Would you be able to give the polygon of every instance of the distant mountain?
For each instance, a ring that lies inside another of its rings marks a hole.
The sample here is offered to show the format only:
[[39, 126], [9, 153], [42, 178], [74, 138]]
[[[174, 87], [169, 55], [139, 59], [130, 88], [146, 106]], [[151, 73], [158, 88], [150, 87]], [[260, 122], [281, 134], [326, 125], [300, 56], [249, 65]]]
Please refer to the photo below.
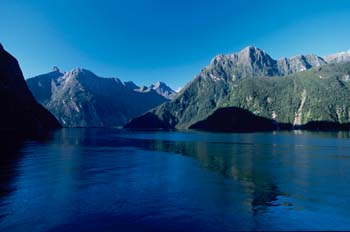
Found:
[[177, 96], [177, 92], [172, 89], [167, 85], [163, 82], [160, 82], [160, 81], [155, 84], [153, 84], [149, 86], [143, 86], [138, 88], [137, 90], [141, 92], [148, 92], [153, 90], [155, 91], [162, 96], [168, 99], [172, 99], [176, 97]]
[[167, 85], [163, 82], [160, 82], [160, 81], [155, 84], [150, 86], [150, 88], [151, 88], [157, 92], [159, 94], [167, 98], [168, 99], [172, 99], [176, 97], [177, 93], [177, 92], [172, 89]]
[[283, 58], [278, 60], [277, 62], [279, 71], [277, 76], [281, 76], [290, 74], [307, 70], [313, 67], [318, 67], [326, 64], [327, 62], [322, 58], [318, 56], [314, 55], [297, 55], [297, 56], [290, 58]]
[[346, 62], [350, 62], [350, 50], [346, 51], [348, 52], [341, 52], [329, 55], [324, 57], [325, 61], [327, 61], [329, 63], [333, 63]]
[[38, 104], [29, 90], [24, 79], [22, 72], [16, 59], [3, 49], [3, 47], [0, 43], [0, 103], [1, 107], [0, 122], [0, 131], [6, 130], [23, 132], [28, 133], [35, 133], [55, 128], [59, 128], [60, 125], [53, 115], [48, 112], [45, 108]]
[[121, 126], [131, 119], [169, 100], [162, 96], [152, 89], [146, 92], [138, 91], [141, 88], [132, 82], [123, 82], [116, 78], [105, 78], [99, 77], [90, 71], [84, 69], [76, 68], [69, 72], [62, 72], [55, 67], [52, 72], [34, 77], [27, 80], [28, 85], [35, 98], [51, 112], [54, 114], [61, 124], [67, 127], [108, 127]]
[[[322, 121], [340, 123], [350, 123], [350, 77], [350, 63], [338, 63], [333, 59], [330, 65], [324, 58], [314, 55], [300, 55], [290, 58], [284, 58], [277, 60], [272, 59], [265, 51], [250, 46], [237, 53], [226, 55], [219, 55], [213, 58], [209, 65], [203, 69], [193, 80], [184, 87], [179, 95], [172, 101], [165, 103], [142, 116], [132, 120], [125, 126], [131, 128], [145, 128], [154, 127], [183, 129], [205, 124], [209, 128], [213, 122], [218, 122], [217, 117], [226, 111], [214, 114], [220, 108], [234, 107], [246, 110], [258, 117], [262, 117], [280, 124], [289, 124], [293, 127], [299, 127], [304, 124], [316, 121]], [[228, 120], [233, 117], [224, 117], [219, 120]], [[205, 123], [197, 124], [204, 119]]]

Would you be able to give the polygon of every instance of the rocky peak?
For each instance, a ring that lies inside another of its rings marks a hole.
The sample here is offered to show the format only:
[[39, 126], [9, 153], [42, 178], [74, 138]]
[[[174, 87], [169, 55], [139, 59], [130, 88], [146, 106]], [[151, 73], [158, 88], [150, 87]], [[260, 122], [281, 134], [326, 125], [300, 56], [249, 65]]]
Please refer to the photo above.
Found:
[[226, 56], [222, 54], [218, 54], [220, 55], [216, 55], [210, 62], [210, 65], [217, 65], [223, 63], [222, 61], [227, 59], [227, 56]]
[[52, 69], [52, 72], [60, 72], [60, 69], [56, 66], [55, 65]]
[[241, 50], [240, 52], [227, 55], [218, 55], [214, 58], [209, 66], [204, 71], [204, 75], [209, 77], [215, 81], [222, 80], [231, 81], [235, 81], [239, 79], [247, 77], [268, 76], [278, 75], [277, 62], [270, 57], [266, 52], [260, 49], [253, 46], [248, 46]]
[[133, 81], [126, 81], [125, 83], [124, 81], [124, 86], [127, 87], [127, 88], [133, 90], [141, 88], [140, 87], [136, 85]]
[[176, 91], [175, 91], [169, 87], [166, 83], [159, 81], [153, 85], [152, 84], [149, 88], [153, 89], [154, 90], [159, 94], [168, 99], [171, 99], [175, 97], [176, 93]]
[[150, 88], [157, 89], [162, 89], [171, 91], [175, 91], [171, 89], [166, 83], [159, 81], [157, 82], [149, 87], [152, 87]]
[[242, 49], [239, 53], [241, 55], [246, 55], [251, 56], [255, 54], [266, 54], [266, 52], [254, 46], [250, 46], [252, 45], [248, 46]]
[[155, 87], [153, 88], [158, 88], [169, 87], [163, 82], [160, 81], [156, 82], [153, 86]]
[[149, 92], [153, 91], [162, 96], [168, 99], [173, 99], [176, 95], [177, 93], [167, 85], [163, 82], [159, 81], [158, 82], [149, 86], [144, 86], [138, 87], [135, 89], [134, 90], [138, 92]]
[[247, 46], [238, 53], [239, 60], [243, 61], [244, 62], [264, 62], [268, 61], [268, 62], [273, 60], [266, 52], [260, 49], [253, 46]]
[[75, 68], [68, 72], [65, 72], [63, 78], [64, 79], [91, 79], [95, 77], [97, 78], [97, 76], [92, 72], [86, 69], [80, 68]]
[[82, 68], [75, 68], [70, 71], [68, 73], [77, 75], [82, 73], [91, 72], [87, 70]]
[[252, 63], [256, 63], [258, 62], [263, 63], [265, 62], [270, 63], [274, 61], [266, 52], [256, 47], [252, 46], [247, 46], [239, 52], [226, 55], [221, 54], [217, 55], [212, 59], [211, 64], [214, 65], [220, 65], [224, 64], [224, 65], [229, 62], [238, 64], [243, 65], [251, 65]]

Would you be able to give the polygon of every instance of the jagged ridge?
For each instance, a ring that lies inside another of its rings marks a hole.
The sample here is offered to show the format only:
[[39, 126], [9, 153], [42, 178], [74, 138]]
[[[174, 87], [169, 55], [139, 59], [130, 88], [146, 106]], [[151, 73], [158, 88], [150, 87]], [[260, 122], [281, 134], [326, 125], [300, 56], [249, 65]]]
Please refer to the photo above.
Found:
[[[149, 112], [159, 119], [163, 123], [158, 123], [170, 128], [188, 128], [197, 122], [206, 118], [220, 107], [237, 107], [248, 110], [256, 115], [279, 121], [283, 123], [300, 124], [320, 120], [346, 123], [349, 119], [349, 101], [350, 97], [347, 90], [349, 77], [349, 64], [329, 64], [322, 58], [315, 55], [301, 55], [290, 58], [283, 58], [279, 60], [274, 60], [265, 52], [257, 48], [250, 46], [237, 53], [226, 55], [219, 55], [212, 59], [209, 65], [186, 86], [178, 97], [172, 101], [162, 105]], [[140, 125], [143, 117], [132, 120], [127, 126]], [[147, 121], [145, 120], [143, 127], [147, 127]], [[310, 111], [306, 110], [311, 107]]]
[[146, 92], [138, 91], [141, 88], [132, 82], [123, 82], [117, 78], [105, 78], [99, 77], [90, 71], [79, 67], [68, 72], [62, 72], [56, 66], [52, 72], [34, 77], [27, 80], [28, 85], [37, 100], [41, 103], [51, 112], [52, 112], [63, 125], [69, 127], [111, 127], [124, 125], [128, 120], [149, 110], [168, 100], [162, 96], [152, 89]]

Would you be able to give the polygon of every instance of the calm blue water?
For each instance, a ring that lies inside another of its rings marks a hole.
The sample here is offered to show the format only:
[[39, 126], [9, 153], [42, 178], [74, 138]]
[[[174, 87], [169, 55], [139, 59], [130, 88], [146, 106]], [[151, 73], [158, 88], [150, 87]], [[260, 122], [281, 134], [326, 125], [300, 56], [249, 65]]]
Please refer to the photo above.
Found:
[[114, 129], [63, 129], [40, 141], [22, 141], [3, 135], [1, 145], [0, 184], [0, 231], [194, 231], [274, 230], [350, 230], [350, 133], [336, 133], [287, 132], [234, 134], [191, 132], [131, 132]]

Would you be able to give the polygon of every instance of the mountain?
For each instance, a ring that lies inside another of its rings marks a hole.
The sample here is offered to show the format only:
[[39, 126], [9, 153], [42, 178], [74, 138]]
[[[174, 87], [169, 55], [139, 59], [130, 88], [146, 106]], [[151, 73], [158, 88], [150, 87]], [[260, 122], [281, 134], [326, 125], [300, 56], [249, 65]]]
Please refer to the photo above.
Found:
[[153, 90], [157, 92], [160, 95], [170, 100], [176, 97], [177, 96], [177, 92], [172, 89], [167, 85], [163, 82], [160, 82], [160, 81], [155, 84], [153, 84], [149, 86], [143, 86], [138, 88], [137, 91], [144, 92], [148, 92]]
[[341, 52], [329, 55], [324, 57], [325, 61], [327, 61], [328, 63], [332, 63], [336, 62], [334, 63], [345, 62], [350, 62], [350, 50], [346, 51], [348, 52]]
[[0, 130], [13, 131], [18, 131], [28, 133], [35, 133], [61, 127], [60, 125], [53, 115], [43, 107], [37, 103], [27, 86], [17, 60], [5, 50], [0, 43], [0, 104], [2, 109], [0, 116]]
[[168, 99], [172, 99], [176, 97], [177, 96], [177, 92], [172, 89], [167, 85], [163, 82], [160, 82], [160, 81], [155, 84], [150, 86], [150, 88], [154, 90], [159, 94], [163, 96]]
[[217, 80], [222, 79], [229, 82], [235, 81], [247, 77], [281, 76], [287, 75], [292, 73], [306, 70], [316, 66], [317, 67], [327, 63], [322, 58], [315, 55], [300, 55], [290, 58], [282, 58], [278, 60], [273, 59], [264, 51], [258, 48], [251, 46], [249, 46], [237, 53], [226, 55], [219, 55], [213, 58], [209, 65], [198, 75], [207, 76], [212, 79]]
[[247, 110], [236, 107], [226, 107], [217, 109], [214, 113], [204, 120], [198, 122], [190, 126], [190, 129], [203, 129], [213, 131], [235, 131], [239, 132], [262, 131], [266, 131], [280, 129], [281, 127], [285, 129], [289, 129], [292, 127], [287, 124], [277, 124], [274, 120], [254, 115], [254, 114]]
[[[201, 127], [217, 121], [218, 115], [223, 113], [214, 113], [221, 108], [234, 107], [246, 110], [258, 117], [262, 117], [282, 125], [290, 125], [295, 128], [308, 123], [322, 121], [340, 123], [350, 123], [350, 77], [350, 63], [329, 63], [324, 59], [315, 55], [300, 55], [290, 58], [284, 58], [277, 60], [272, 59], [267, 53], [257, 48], [250, 46], [237, 53], [226, 55], [218, 55], [188, 84], [174, 100], [163, 104], [144, 115], [134, 119], [127, 124], [127, 128], [148, 128], [156, 125], [162, 128], [173, 128], [184, 129], [198, 126], [199, 122], [204, 120]], [[227, 119], [222, 119], [228, 124]]]
[[105, 78], [99, 77], [90, 71], [79, 68], [74, 69], [69, 72], [62, 72], [55, 66], [52, 72], [34, 77], [27, 80], [28, 85], [37, 101], [44, 105], [49, 111], [53, 113], [63, 126], [70, 127], [114, 127], [123, 125], [132, 118], [137, 116], [169, 100], [158, 94], [154, 89], [146, 92], [138, 91], [141, 88], [132, 82], [123, 82], [117, 78]]

